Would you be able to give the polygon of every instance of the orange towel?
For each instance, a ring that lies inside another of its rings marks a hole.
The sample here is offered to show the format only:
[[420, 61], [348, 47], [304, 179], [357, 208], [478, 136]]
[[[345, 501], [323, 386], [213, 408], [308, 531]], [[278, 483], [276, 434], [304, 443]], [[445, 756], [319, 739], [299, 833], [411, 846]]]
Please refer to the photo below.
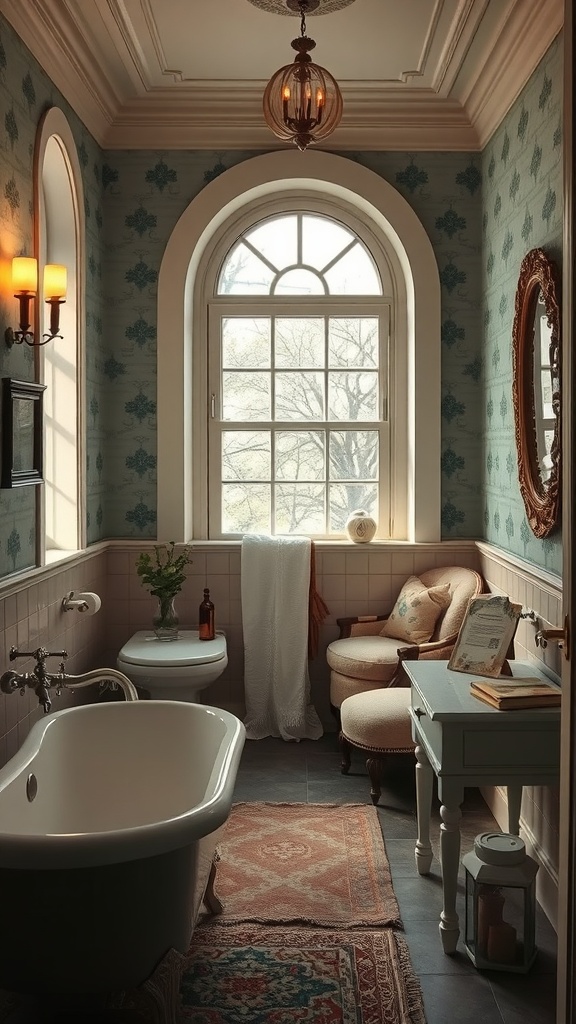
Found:
[[308, 658], [313, 659], [317, 654], [318, 650], [319, 632], [319, 628], [322, 622], [329, 614], [329, 609], [316, 589], [315, 556], [315, 545], [312, 541], [310, 556], [310, 576], [309, 599], [309, 623], [308, 646]]

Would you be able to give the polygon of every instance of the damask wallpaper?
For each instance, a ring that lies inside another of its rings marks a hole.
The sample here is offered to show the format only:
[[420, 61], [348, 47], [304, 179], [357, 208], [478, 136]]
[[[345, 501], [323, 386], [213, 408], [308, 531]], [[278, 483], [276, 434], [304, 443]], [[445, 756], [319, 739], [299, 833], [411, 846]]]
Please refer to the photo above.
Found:
[[[155, 536], [156, 358], [161, 358], [162, 339], [156, 339], [156, 282], [166, 242], [179, 216], [206, 182], [252, 153], [109, 152], [104, 170], [106, 238], [106, 333], [109, 349], [103, 371], [109, 383], [106, 418], [110, 441], [103, 454], [111, 487], [105, 523], [108, 536]], [[359, 153], [351, 156], [388, 180], [402, 193], [424, 223], [436, 253], [442, 285], [442, 383], [442, 472], [443, 484], [442, 523], [444, 537], [476, 537], [482, 533], [481, 462], [481, 315], [480, 268], [481, 252], [480, 157], [462, 153], [421, 154], [393, 153]]]
[[[0, 17], [0, 267], [2, 286], [0, 290], [0, 376], [30, 381], [35, 379], [33, 350], [24, 344], [7, 349], [3, 340], [6, 326], [17, 327], [18, 306], [9, 291], [9, 259], [13, 255], [33, 255], [33, 153], [38, 122], [46, 108], [57, 104], [65, 111], [75, 137], [83, 176], [86, 223], [86, 352], [88, 408], [94, 412], [100, 404], [103, 322], [102, 318], [103, 208], [102, 155], [98, 146], [12, 29]], [[0, 491], [0, 578], [35, 564], [36, 522], [36, 488], [30, 486]], [[103, 420], [92, 414], [87, 425], [87, 525], [89, 542], [103, 537], [103, 499], [106, 489], [98, 469], [98, 456], [104, 441]], [[53, 343], [66, 345], [66, 339]]]
[[[560, 541], [539, 542], [526, 535], [516, 477], [512, 412], [510, 338], [515, 280], [522, 255], [530, 246], [550, 244], [559, 252], [561, 220], [561, 51], [553, 45], [484, 153], [347, 153], [395, 186], [417, 212], [429, 235], [438, 261], [442, 295], [442, 537], [482, 537], [559, 572]], [[0, 18], [0, 91], [5, 132], [0, 132], [0, 257], [32, 251], [32, 156], [36, 126], [44, 108], [57, 102], [67, 113], [76, 139], [84, 180], [87, 227], [87, 523], [89, 543], [105, 538], [156, 538], [156, 368], [163, 344], [156, 336], [157, 279], [165, 244], [182, 211], [212, 178], [256, 153], [188, 151], [101, 151], [6, 22]], [[0, 492], [0, 577], [34, 563], [36, 519], [33, 487]], [[0, 348], [0, 375], [34, 379], [31, 350]], [[16, 305], [3, 287], [0, 299], [0, 332], [13, 323]]]
[[483, 335], [482, 395], [483, 459], [481, 482], [484, 521], [482, 531], [487, 540], [559, 575], [563, 566], [560, 531], [543, 540], [535, 538], [528, 525], [519, 488], [512, 399], [512, 332], [516, 284], [523, 256], [533, 247], [543, 248], [561, 271], [562, 241], [562, 47], [557, 39], [482, 154], [482, 315]]

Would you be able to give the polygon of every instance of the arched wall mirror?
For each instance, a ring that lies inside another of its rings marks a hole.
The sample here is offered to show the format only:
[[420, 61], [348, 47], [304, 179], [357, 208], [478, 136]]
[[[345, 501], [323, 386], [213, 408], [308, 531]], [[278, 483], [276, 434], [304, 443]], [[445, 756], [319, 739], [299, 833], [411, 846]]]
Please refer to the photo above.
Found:
[[542, 249], [533, 249], [528, 252], [522, 261], [516, 293], [513, 329], [513, 398], [520, 487], [530, 527], [536, 536], [542, 538], [550, 534], [558, 523], [560, 496], [560, 325], [559, 302], [555, 267]]

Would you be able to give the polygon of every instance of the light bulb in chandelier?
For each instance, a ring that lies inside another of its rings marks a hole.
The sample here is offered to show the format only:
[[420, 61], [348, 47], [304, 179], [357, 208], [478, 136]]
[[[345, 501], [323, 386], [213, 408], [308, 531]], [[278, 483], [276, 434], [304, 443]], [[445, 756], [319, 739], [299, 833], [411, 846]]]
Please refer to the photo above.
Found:
[[305, 15], [308, 5], [306, 0], [301, 0], [299, 6], [301, 14], [301, 36], [290, 43], [297, 54], [292, 64], [281, 67], [271, 78], [266, 88], [263, 99], [263, 108], [265, 120], [275, 135], [282, 140], [292, 141], [303, 151], [311, 144], [325, 139], [334, 131], [341, 119], [343, 107], [341, 92], [333, 76], [324, 68], [312, 61], [309, 53], [316, 45], [315, 41], [306, 35]]

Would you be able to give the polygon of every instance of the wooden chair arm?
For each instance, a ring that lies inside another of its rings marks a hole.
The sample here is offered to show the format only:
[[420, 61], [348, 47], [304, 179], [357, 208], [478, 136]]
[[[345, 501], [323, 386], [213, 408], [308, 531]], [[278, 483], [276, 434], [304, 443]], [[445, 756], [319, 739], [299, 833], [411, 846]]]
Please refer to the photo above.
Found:
[[457, 638], [457, 634], [453, 634], [441, 640], [414, 645], [398, 649], [398, 665], [390, 682], [389, 686], [405, 686], [409, 685], [407, 676], [403, 667], [403, 662], [422, 659], [437, 660], [449, 659], [451, 653]]
[[383, 623], [388, 617], [387, 615], [368, 615], [363, 616], [338, 618], [336, 621], [340, 631], [339, 639], [344, 639], [353, 636], [379, 635]]
[[[449, 660], [457, 638], [457, 633], [437, 641], [425, 643], [398, 649], [398, 664], [389, 686], [404, 686], [408, 684], [407, 676], [403, 668], [403, 662], [410, 660]], [[512, 671], [508, 661], [514, 659], [514, 641], [512, 640], [508, 649], [506, 658], [501, 670], [501, 675], [512, 676]]]

